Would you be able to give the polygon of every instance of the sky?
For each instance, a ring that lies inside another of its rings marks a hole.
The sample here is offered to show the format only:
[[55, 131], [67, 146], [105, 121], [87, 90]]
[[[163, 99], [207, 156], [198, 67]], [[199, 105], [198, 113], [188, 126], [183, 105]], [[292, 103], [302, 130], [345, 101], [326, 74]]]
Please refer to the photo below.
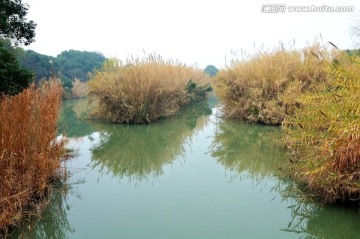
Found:
[[[43, 54], [55, 56], [66, 50], [75, 50], [100, 52], [107, 57], [115, 57], [123, 61], [132, 56], [141, 58], [150, 53], [160, 54], [166, 59], [178, 60], [188, 65], [194, 65], [203, 68], [209, 65], [214, 65], [219, 68], [224, 68], [234, 57], [234, 53], [243, 51], [251, 53], [261, 48], [272, 49], [282, 43], [286, 46], [291, 46], [295, 41], [295, 47], [300, 48], [308, 45], [316, 40], [326, 44], [329, 40], [342, 49], [359, 48], [360, 37], [353, 37], [351, 31], [354, 26], [360, 26], [360, 0], [345, 0], [341, 1], [329, 0], [296, 0], [288, 1], [254, 0], [246, 2], [239, 0], [104, 0], [100, 1], [88, 0], [22, 0], [30, 6], [27, 18], [37, 23], [35, 42], [24, 49], [31, 49]], [[290, 12], [289, 7], [294, 6], [313, 6], [349, 6], [354, 7], [354, 12], [296, 12]], [[285, 11], [276, 13], [270, 13], [280, 5], [285, 7]]]

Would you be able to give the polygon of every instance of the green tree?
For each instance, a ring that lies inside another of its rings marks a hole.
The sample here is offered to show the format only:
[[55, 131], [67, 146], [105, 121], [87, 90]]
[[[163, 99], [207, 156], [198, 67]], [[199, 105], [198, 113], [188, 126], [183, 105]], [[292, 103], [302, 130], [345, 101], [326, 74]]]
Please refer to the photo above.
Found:
[[35, 76], [35, 81], [36, 83], [40, 82], [40, 80], [49, 78], [53, 75], [57, 75], [57, 74], [59, 70], [57, 66], [55, 64], [55, 58], [50, 56], [44, 55], [31, 50], [28, 50], [24, 52], [23, 57], [21, 57], [20, 63], [25, 67], [33, 72]]
[[8, 94], [13, 95], [18, 93], [28, 86], [33, 78], [32, 74], [20, 65], [17, 58], [20, 56], [17, 53], [17, 48], [13, 48], [9, 42], [13, 42], [16, 46], [21, 43], [28, 45], [34, 41], [36, 24], [32, 21], [27, 21], [26, 17], [29, 6], [26, 4], [22, 4], [22, 0], [0, 0], [0, 94]]
[[17, 41], [16, 43], [22, 43], [28, 45], [34, 41], [36, 24], [32, 21], [27, 21], [26, 16], [28, 12], [29, 6], [28, 4], [23, 4], [21, 0], [0, 0], [0, 35], [1, 37], [13, 39]]
[[210, 76], [211, 77], [215, 77], [217, 74], [219, 70], [214, 66], [212, 65], [208, 65], [204, 70], [204, 72]]
[[0, 94], [4, 93], [7, 94], [14, 95], [18, 93], [24, 89], [29, 85], [31, 81], [33, 76], [32, 76], [31, 72], [20, 66], [15, 56], [9, 52], [1, 41], [0, 43]]
[[72, 50], [64, 51], [56, 57], [55, 62], [58, 67], [60, 72], [62, 76], [66, 76], [67, 78], [72, 79], [78, 78], [82, 81], [86, 81], [89, 80], [88, 73], [101, 68], [106, 59], [101, 53], [93, 52], [82, 51]]

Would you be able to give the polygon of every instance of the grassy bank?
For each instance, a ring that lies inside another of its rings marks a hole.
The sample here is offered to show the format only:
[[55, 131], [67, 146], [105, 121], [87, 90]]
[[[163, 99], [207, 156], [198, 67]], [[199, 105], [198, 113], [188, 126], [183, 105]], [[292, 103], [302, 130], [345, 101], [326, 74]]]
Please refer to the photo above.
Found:
[[207, 75], [200, 70], [186, 66], [177, 62], [163, 60], [160, 56], [150, 55], [148, 58], [131, 60], [125, 65], [115, 59], [108, 60], [104, 65], [102, 69], [92, 74], [89, 84], [90, 90], [90, 95], [95, 97], [99, 101], [99, 106], [93, 117], [99, 119], [103, 119], [118, 123], [149, 123], [176, 113], [182, 108], [191, 102], [204, 98], [210, 89]]
[[317, 90], [322, 83], [328, 81], [329, 75], [327, 67], [331, 61], [334, 54], [318, 44], [299, 50], [287, 50], [281, 47], [272, 51], [265, 51], [249, 56], [244, 60], [235, 60], [225, 69], [220, 71], [215, 79], [216, 92], [222, 101], [224, 117], [229, 118], [241, 119], [253, 122], [257, 122], [274, 125], [280, 125], [284, 119], [286, 115], [291, 114], [298, 105], [296, 98], [298, 95], [308, 90], [313, 91]]
[[291, 153], [292, 166], [290, 170], [290, 175], [300, 183], [301, 187], [325, 203], [331, 203], [349, 201], [359, 201], [360, 195], [360, 56], [350, 55], [334, 48], [330, 51], [318, 44], [301, 50], [293, 51], [280, 48], [272, 52], [265, 52], [257, 54], [244, 61], [234, 61], [231, 66], [219, 73], [215, 80], [216, 91], [222, 102], [225, 117], [243, 119], [248, 121], [268, 124], [283, 125], [284, 140]]
[[13, 97], [2, 97], [0, 101], [0, 183], [0, 237], [6, 235], [8, 229], [17, 226], [30, 215], [34, 213], [42, 201], [47, 198], [51, 190], [49, 183], [63, 173], [60, 169], [60, 157], [63, 152], [63, 142], [56, 141], [57, 133], [56, 127], [61, 101], [62, 89], [60, 83], [51, 81], [38, 88], [32, 87]]
[[360, 84], [360, 58], [357, 56], [350, 56], [344, 53], [339, 59], [330, 66], [331, 80], [327, 86], [321, 91], [314, 93], [309, 92], [303, 95], [299, 98], [300, 106], [293, 115], [288, 116], [285, 120], [283, 126], [285, 132], [286, 142], [292, 153], [292, 158], [294, 162], [293, 174], [295, 178], [303, 184], [305, 188], [324, 201], [330, 203], [341, 201], [358, 201], [360, 197]]

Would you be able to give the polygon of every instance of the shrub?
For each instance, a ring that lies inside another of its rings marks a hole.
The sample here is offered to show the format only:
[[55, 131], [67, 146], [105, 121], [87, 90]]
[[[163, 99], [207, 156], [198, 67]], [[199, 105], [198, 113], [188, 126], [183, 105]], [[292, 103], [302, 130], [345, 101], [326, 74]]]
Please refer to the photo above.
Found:
[[236, 60], [232, 62], [230, 66], [225, 69], [220, 71], [215, 79], [215, 85], [217, 94], [220, 98], [223, 105], [223, 113], [226, 118], [232, 118], [243, 119], [252, 122], [259, 122], [267, 124], [278, 125], [282, 122], [287, 114], [291, 114], [294, 109], [298, 104], [296, 100], [296, 96], [308, 90], [312, 91], [317, 89], [319, 83], [328, 81], [328, 73], [326, 67], [332, 59], [332, 53], [318, 44], [299, 50], [287, 50], [283, 48], [276, 49], [268, 52], [261, 52], [252, 56], [246, 60]]
[[205, 92], [210, 90], [210, 86], [206, 84], [208, 77], [200, 70], [186, 66], [180, 63], [171, 61], [165, 61], [159, 56], [150, 55], [147, 59], [137, 59], [130, 61], [125, 66], [115, 59], [111, 59], [106, 62], [101, 70], [91, 74], [89, 85], [91, 95], [98, 99], [99, 106], [93, 117], [101, 119], [106, 119], [118, 123], [148, 123], [175, 114], [183, 107], [191, 102], [205, 97]]
[[8, 228], [16, 225], [28, 214], [32, 206], [36, 205], [48, 196], [50, 192], [49, 182], [59, 175], [60, 163], [60, 158], [63, 148], [63, 141], [56, 141], [57, 133], [56, 129], [61, 100], [62, 88], [58, 81], [52, 81], [43, 84], [40, 88], [31, 87], [16, 96], [3, 97], [0, 101], [0, 183], [0, 234], [6, 234]]
[[331, 67], [331, 80], [321, 91], [313, 93], [306, 93], [298, 99], [301, 104], [300, 108], [295, 110], [294, 115], [288, 116], [284, 122], [283, 127], [286, 135], [285, 139], [292, 153], [294, 163], [294, 172], [295, 178], [304, 184], [306, 188], [324, 201], [329, 203], [344, 200], [358, 200], [360, 195], [360, 98], [359, 94], [360, 90], [360, 57], [343, 54]]
[[78, 79], [75, 79], [73, 83], [72, 92], [71, 97], [74, 98], [81, 98], [87, 96], [88, 92], [88, 86], [86, 82], [82, 82]]

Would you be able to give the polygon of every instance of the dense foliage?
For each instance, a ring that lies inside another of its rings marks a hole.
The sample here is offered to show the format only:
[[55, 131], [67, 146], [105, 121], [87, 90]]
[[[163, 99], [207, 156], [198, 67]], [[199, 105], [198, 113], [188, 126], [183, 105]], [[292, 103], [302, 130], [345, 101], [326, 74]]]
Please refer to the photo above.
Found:
[[54, 60], [52, 56], [43, 55], [31, 50], [26, 50], [19, 58], [19, 60], [22, 65], [33, 72], [35, 77], [35, 81], [38, 85], [41, 79], [47, 79], [51, 77], [55, 70], [53, 64], [52, 64]]
[[11, 46], [11, 42], [16, 44], [21, 43], [28, 45], [34, 41], [36, 24], [32, 21], [27, 21], [26, 17], [28, 10], [28, 4], [22, 4], [22, 0], [1, 0], [0, 3], [0, 94], [8, 94], [13, 95], [18, 93], [27, 87], [32, 80], [32, 74], [28, 71], [19, 65], [17, 50]]
[[101, 68], [103, 63], [107, 59], [100, 53], [94, 52], [80, 51], [74, 50], [64, 51], [57, 56], [58, 57], [53, 57], [41, 54], [31, 50], [26, 50], [21, 58], [21, 63], [27, 68], [33, 71], [37, 82], [45, 78], [47, 79], [55, 75], [62, 77], [64, 82], [71, 81], [75, 79], [80, 79], [81, 81], [85, 81], [89, 80], [88, 73]]
[[208, 65], [204, 70], [204, 72], [210, 76], [211, 77], [215, 77], [217, 74], [219, 70], [214, 66], [212, 65]]
[[15, 50], [11, 48], [11, 46], [6, 45], [6, 42], [0, 40], [0, 94], [5, 94], [14, 95], [22, 91], [23, 89], [27, 88], [32, 80], [33, 76], [31, 72], [21, 66], [13, 53]]
[[339, 59], [329, 66], [331, 74], [331, 81], [324, 85], [323, 90], [314, 93], [309, 92], [305, 93], [298, 98], [300, 105], [293, 115], [288, 116], [284, 122], [284, 127], [287, 144], [293, 153], [294, 169], [295, 178], [301, 182], [312, 192], [326, 202], [335, 202], [341, 200], [358, 200], [360, 196], [360, 95], [360, 56], [343, 54]]
[[162, 60], [160, 56], [154, 56], [150, 55], [147, 59], [130, 61], [127, 65], [123, 65], [117, 59], [112, 59], [106, 62], [101, 70], [92, 74], [89, 84], [90, 88], [90, 94], [96, 97], [99, 102], [99, 107], [93, 117], [106, 119], [119, 123], [148, 123], [175, 114], [186, 105], [193, 101], [204, 98], [207, 91], [211, 89], [207, 82], [207, 75], [200, 70], [175, 62]]
[[88, 73], [96, 69], [100, 69], [106, 59], [101, 53], [93, 52], [82, 51], [72, 50], [64, 51], [55, 58], [54, 63], [58, 68], [62, 76], [64, 76], [70, 79], [74, 79], [76, 78], [82, 80], [80, 81], [85, 81], [89, 80]]
[[244, 60], [234, 60], [231, 65], [225, 69], [220, 71], [215, 78], [215, 83], [216, 91], [222, 102], [224, 116], [228, 118], [235, 118], [242, 119], [253, 122], [257, 122], [276, 125], [281, 124], [287, 114], [291, 114], [298, 105], [296, 100], [296, 96], [306, 91], [316, 91], [320, 83], [328, 81], [328, 74], [326, 66], [331, 62], [332, 53], [318, 45], [314, 45], [300, 50], [288, 50], [281, 48], [271, 52], [262, 52], [254, 55], [248, 59]]
[[0, 36], [5, 38], [9, 38], [14, 40], [18, 43], [23, 43], [26, 45], [28, 45], [34, 41], [36, 24], [32, 21], [27, 21], [26, 16], [28, 12], [29, 7], [27, 4], [23, 4], [21, 0], [0, 0]]

